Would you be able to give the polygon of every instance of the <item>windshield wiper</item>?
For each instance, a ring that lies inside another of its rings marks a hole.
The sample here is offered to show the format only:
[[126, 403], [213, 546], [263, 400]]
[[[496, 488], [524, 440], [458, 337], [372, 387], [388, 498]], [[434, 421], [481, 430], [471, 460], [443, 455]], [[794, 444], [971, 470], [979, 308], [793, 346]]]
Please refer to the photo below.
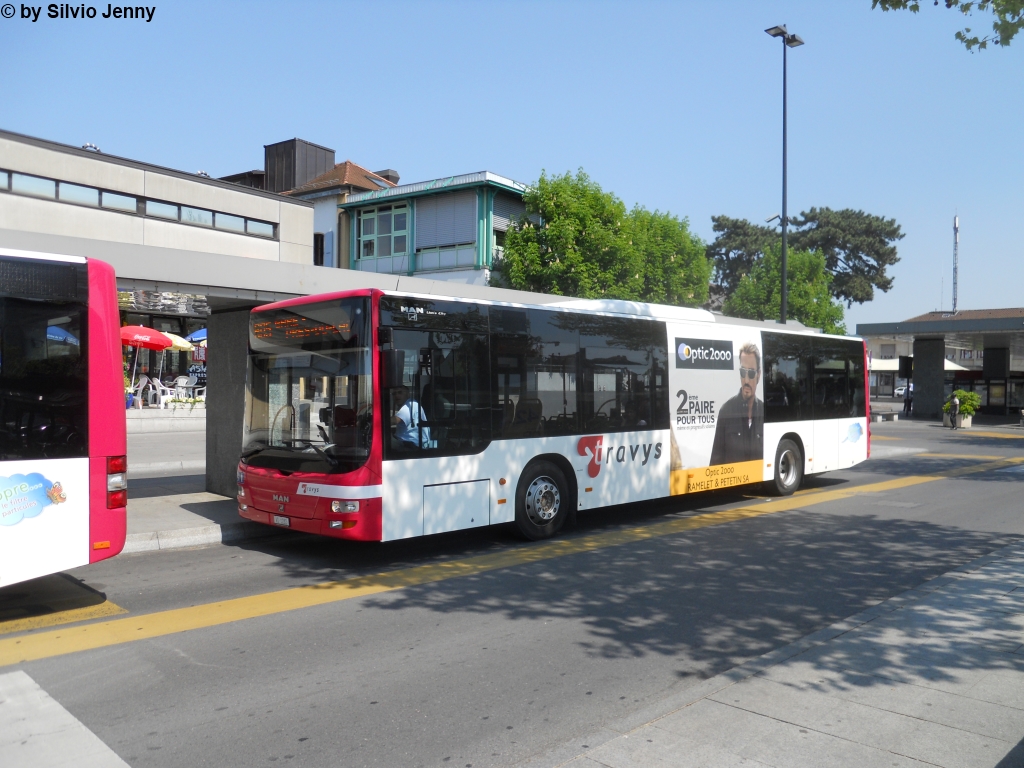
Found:
[[333, 468], [337, 468], [339, 464], [338, 460], [334, 457], [328, 454], [323, 450], [318, 447], [311, 442], [310, 441], [309, 447], [313, 449], [317, 454], [321, 456], [330, 463]]
[[266, 446], [257, 447], [241, 452], [240, 458], [244, 459], [266, 450]]

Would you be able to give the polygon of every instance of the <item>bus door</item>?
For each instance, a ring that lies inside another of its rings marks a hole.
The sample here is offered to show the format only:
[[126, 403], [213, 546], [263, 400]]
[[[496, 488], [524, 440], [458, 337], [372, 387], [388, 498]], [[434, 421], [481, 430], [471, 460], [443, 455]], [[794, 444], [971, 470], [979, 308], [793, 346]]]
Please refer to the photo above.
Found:
[[470, 460], [444, 461], [446, 457], [479, 455], [490, 442], [492, 411], [490, 400], [487, 338], [485, 334], [456, 331], [396, 329], [392, 331], [394, 348], [402, 353], [402, 377], [384, 390], [385, 458], [393, 460], [418, 459], [416, 463], [404, 466], [402, 481], [409, 493], [418, 495], [416, 486], [422, 489], [422, 533], [427, 534], [486, 525], [490, 522], [491, 488], [479, 462]]

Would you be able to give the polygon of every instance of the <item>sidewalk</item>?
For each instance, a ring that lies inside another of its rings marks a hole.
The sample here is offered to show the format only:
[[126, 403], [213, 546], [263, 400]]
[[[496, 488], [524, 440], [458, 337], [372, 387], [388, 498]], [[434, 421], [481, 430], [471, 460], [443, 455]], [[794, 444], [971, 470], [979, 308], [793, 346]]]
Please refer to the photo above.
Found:
[[282, 530], [244, 520], [238, 514], [236, 500], [205, 492], [205, 478], [202, 474], [146, 479], [134, 479], [129, 480], [128, 533], [123, 553], [133, 553], [166, 549], [177, 549], [223, 543], [233, 543], [250, 539], [284, 534]]
[[922, 766], [1006, 768], [1024, 766], [1024, 542], [1017, 542], [800, 640], [690, 688], [641, 713], [524, 764], [531, 766], [564, 766], [574, 768], [777, 766], [795, 767], [848, 766], [852, 768]]

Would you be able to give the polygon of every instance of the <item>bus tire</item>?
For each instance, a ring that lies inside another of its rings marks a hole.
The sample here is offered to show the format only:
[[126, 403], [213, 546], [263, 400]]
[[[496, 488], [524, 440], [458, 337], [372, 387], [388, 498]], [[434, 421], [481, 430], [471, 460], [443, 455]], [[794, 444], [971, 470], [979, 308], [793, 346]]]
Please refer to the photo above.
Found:
[[794, 441], [787, 439], [782, 439], [778, 445], [774, 466], [774, 479], [769, 484], [769, 489], [774, 495], [783, 496], [788, 496], [800, 487], [803, 479], [803, 470], [804, 460], [799, 446]]
[[515, 520], [518, 531], [528, 540], [541, 540], [555, 535], [562, 527], [569, 514], [572, 501], [564, 474], [555, 464], [547, 461], [539, 461], [530, 465], [519, 480], [516, 495]]

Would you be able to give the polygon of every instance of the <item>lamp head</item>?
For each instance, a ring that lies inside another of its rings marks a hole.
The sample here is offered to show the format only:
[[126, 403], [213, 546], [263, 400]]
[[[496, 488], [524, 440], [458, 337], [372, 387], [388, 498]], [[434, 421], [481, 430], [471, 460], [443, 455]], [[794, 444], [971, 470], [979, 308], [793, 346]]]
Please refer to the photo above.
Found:
[[773, 37], [784, 37], [788, 35], [788, 31], [785, 25], [779, 25], [765, 30], [766, 33]]
[[785, 45], [791, 48], [797, 47], [803, 45], [804, 41], [798, 35], [794, 34], [790, 34], [785, 36]]

